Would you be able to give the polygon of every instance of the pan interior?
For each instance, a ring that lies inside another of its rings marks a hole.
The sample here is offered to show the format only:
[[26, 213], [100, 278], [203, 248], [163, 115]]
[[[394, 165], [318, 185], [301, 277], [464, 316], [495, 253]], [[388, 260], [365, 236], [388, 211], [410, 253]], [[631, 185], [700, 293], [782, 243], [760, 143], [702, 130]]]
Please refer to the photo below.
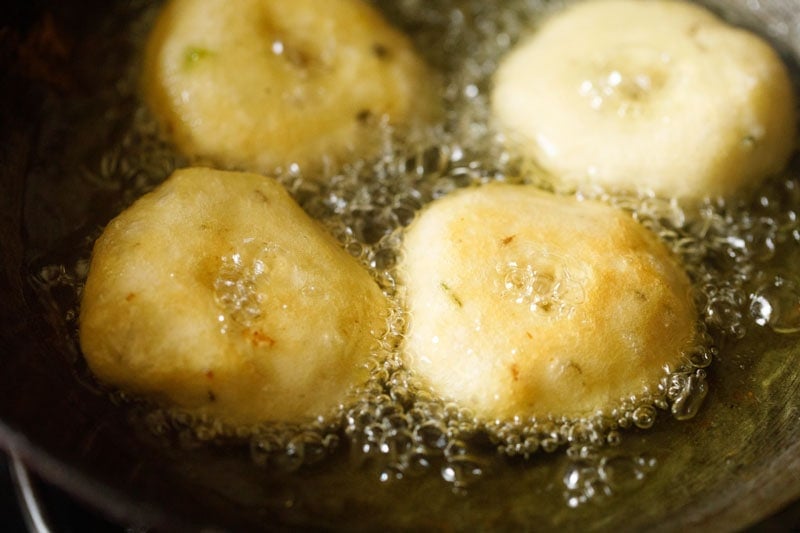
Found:
[[[759, 325], [758, 298], [776, 284], [793, 289], [800, 280], [792, 270], [798, 254], [795, 222], [786, 217], [775, 237], [777, 254], [767, 254], [744, 270], [733, 308], [742, 314], [729, 320], [745, 330], [719, 333], [720, 353], [708, 371], [709, 394], [697, 417], [682, 423], [660, 412], [652, 429], [623, 431], [621, 444], [587, 456], [539, 452], [527, 460], [486, 453], [481, 468], [485, 473], [467, 489], [454, 491], [446, 472], [427, 471], [417, 476], [387, 477], [380, 457], [354, 460], [352, 447], [344, 443], [325, 461], [290, 472], [274, 466], [255, 466], [248, 441], [208, 444], [176, 433], [165, 436], [153, 433], [139, 410], [97, 386], [84, 366], [76, 340], [76, 307], [92, 244], [107, 221], [186, 162], [171, 149], [140, 102], [137, 85], [141, 45], [159, 6], [143, 0], [120, 3], [35, 3], [21, 9], [0, 35], [2, 73], [0, 180], [0, 319], [0, 442], [16, 448], [46, 475], [126, 519], [135, 519], [142, 504], [153, 510], [144, 520], [163, 521], [230, 527], [270, 527], [276, 524], [370, 529], [389, 524], [394, 528], [498, 528], [515, 524], [543, 530], [568, 527], [676, 529], [682, 527], [742, 528], [800, 495], [800, 432], [796, 334]], [[489, 9], [476, 0], [377, 2], [391, 20], [411, 34], [419, 50], [453, 82], [446, 86], [458, 112], [448, 115], [449, 132], [471, 132], [465, 142], [450, 133], [444, 149], [419, 140], [422, 151], [389, 150], [390, 156], [403, 158], [407, 177], [427, 199], [505, 170], [505, 155], [494, 146], [478, 148], [492, 133], [477, 125], [484, 124], [489, 77], [500, 53], [517, 41], [524, 25], [566, 2], [510, 1], [501, 9]], [[773, 41], [797, 75], [796, 58], [800, 56], [800, 4], [793, 2], [716, 1], [709, 6]], [[763, 194], [730, 215], [738, 229], [769, 216], [799, 211], [798, 168], [794, 163], [789, 175], [766, 186]], [[313, 216], [331, 216], [331, 207], [315, 200], [320, 191], [287, 173], [293, 194]], [[477, 162], [478, 172], [451, 173], [457, 150]], [[404, 199], [402, 191], [367, 188], [375, 202], [390, 202], [379, 194]], [[585, 504], [569, 506], [569, 497], [575, 491], [592, 495]], [[356, 227], [362, 241], [370, 241], [374, 227]], [[390, 174], [397, 166], [390, 162], [381, 167]]]

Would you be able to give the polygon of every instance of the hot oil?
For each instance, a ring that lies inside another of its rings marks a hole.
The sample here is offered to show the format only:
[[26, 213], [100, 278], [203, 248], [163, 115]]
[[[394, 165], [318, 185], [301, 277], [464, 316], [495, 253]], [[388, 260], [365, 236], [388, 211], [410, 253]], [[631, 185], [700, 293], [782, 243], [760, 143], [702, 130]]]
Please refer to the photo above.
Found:
[[[489, 421], [477, 420], [469, 411], [434, 396], [404, 367], [399, 349], [408, 319], [399, 302], [396, 272], [403, 230], [424, 205], [456, 189], [495, 181], [542, 184], [541, 173], [505, 150], [502, 137], [492, 130], [488, 106], [490, 79], [500, 57], [548, 12], [563, 5], [542, 0], [510, 0], [500, 9], [472, 0], [398, 1], [375, 2], [395, 24], [407, 31], [430, 64], [445, 76], [444, 123], [409, 142], [386, 131], [382, 156], [331, 171], [325, 180], [314, 179], [295, 164], [276, 175], [309, 214], [323, 223], [351, 255], [363, 264], [396, 305], [387, 322], [388, 332], [372, 359], [370, 380], [338, 409], [306, 424], [268, 424], [258, 428], [228, 428], [218, 422], [132, 402], [133, 422], [159, 441], [190, 450], [206, 445], [246, 449], [251, 461], [266, 467], [261, 475], [282, 480], [289, 496], [263, 505], [309, 510], [310, 500], [320, 500], [312, 510], [319, 516], [337, 516], [337, 501], [346, 497], [378, 506], [402, 496], [401, 511], [419, 505], [444, 509], [456, 502], [472, 502], [488, 525], [511, 506], [510, 519], [546, 518], [551, 525], [590, 515], [582, 503], [611, 509], [637, 486], [663, 487], [669, 477], [667, 453], [673, 435], [688, 431], [674, 422], [703, 416], [703, 400], [720, 383], [747, 383], [752, 362], [733, 348], [751, 342], [781, 345], [780, 335], [800, 331], [800, 280], [787, 268], [798, 253], [800, 190], [795, 171], [766, 183], [750, 201], [708, 204], [684, 212], [676, 203], [649, 197], [609, 195], [590, 189], [577, 193], [626, 209], [679, 256], [693, 282], [701, 315], [698, 347], [654, 389], [623, 400], [617, 408], [578, 421], [555, 417]], [[127, 21], [124, 28], [110, 26], [97, 31], [118, 36], [115, 45], [130, 50], [112, 70], [118, 76], [84, 98], [54, 99], [38, 165], [33, 169], [31, 199], [53, 208], [46, 215], [66, 229], [56, 237], [32, 234], [30, 245], [32, 281], [47, 308], [58, 318], [76, 354], [78, 305], [92, 243], [108, 219], [166, 178], [172, 170], [186, 164], [162, 136], [155, 121], [138, 100], [138, 53], [157, 9], [144, 1], [120, 6], [114, 19]], [[66, 135], [71, 113], [87, 112], [115, 134], [97, 140], [90, 150], [72, 152]], [[226, 306], [252, 303], [245, 280], [236, 279], [233, 266], [222, 274], [216, 285]], [[75, 208], [61, 209], [59, 193], [66, 187], [91, 200]], [[415, 515], [386, 512], [371, 519], [391, 518], [398, 527], [412, 524]], [[76, 373], [88, 386], [97, 387], [81, 359], [76, 357]], [[456, 525], [472, 516], [467, 513], [448, 522]], [[55, 188], [48, 186], [63, 169]], [[131, 401], [118, 392], [112, 398]]]

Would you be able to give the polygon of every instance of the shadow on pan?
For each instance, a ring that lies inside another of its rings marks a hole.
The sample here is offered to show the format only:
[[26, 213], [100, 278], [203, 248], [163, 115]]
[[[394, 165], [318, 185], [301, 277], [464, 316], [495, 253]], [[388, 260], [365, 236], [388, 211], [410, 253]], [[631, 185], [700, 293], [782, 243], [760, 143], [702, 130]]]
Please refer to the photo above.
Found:
[[[659, 460], [660, 474], [633, 492], [603, 505], [567, 510], [556, 487], [564, 471], [554, 457], [509, 466], [464, 495], [455, 495], [434, 476], [382, 487], [371, 472], [347, 466], [347, 449], [325, 464], [289, 475], [254, 467], [246, 446], [164, 446], [131, 420], [129, 406], [113, 401], [86, 376], [75, 339], [74, 321], [39, 296], [41, 278], [48, 265], [46, 250], [63, 258], [86, 257], [91, 239], [76, 248], [76, 235], [96, 236], [103, 224], [132, 201], [104, 182], [76, 189], [74, 175], [124, 129], [138, 106], [136, 91], [119, 89], [120, 80], [130, 75], [151, 9], [150, 2], [53, 1], [15, 2], [0, 8], [0, 227], [0, 443], [42, 476], [125, 523], [169, 529], [281, 529], [294, 527], [467, 529], [473, 527], [500, 529], [514, 527], [604, 529], [739, 529], [772, 514], [800, 496], [800, 353], [795, 338], [758, 333], [724, 347], [719, 363], [711, 369], [711, 393], [700, 415], [690, 422], [660, 421], [652, 431], [631, 437]], [[771, 37], [790, 62], [800, 55], [800, 34], [770, 30], [798, 19], [800, 0], [761, 2], [758, 12], [746, 9], [753, 1], [719, 2], [711, 7], [737, 7], [735, 21]], [[725, 367], [744, 363], [751, 369], [734, 380], [723, 379]], [[75, 297], [70, 294], [53, 294], [55, 300]]]

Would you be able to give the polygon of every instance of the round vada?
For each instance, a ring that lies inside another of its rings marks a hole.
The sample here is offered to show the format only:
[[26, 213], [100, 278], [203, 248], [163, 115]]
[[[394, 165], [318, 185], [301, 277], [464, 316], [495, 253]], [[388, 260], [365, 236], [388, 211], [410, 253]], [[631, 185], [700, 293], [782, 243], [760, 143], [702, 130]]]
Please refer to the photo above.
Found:
[[379, 149], [385, 126], [407, 133], [430, 122], [437, 115], [437, 79], [415, 52], [409, 39], [387, 23], [377, 10], [362, 0], [236, 0], [171, 0], [161, 12], [147, 43], [143, 71], [145, 98], [179, 149], [195, 161], [208, 161], [224, 167], [270, 174], [295, 164], [312, 170], [372, 155]]
[[755, 189], [765, 178], [782, 170], [796, 146], [796, 101], [787, 68], [766, 41], [747, 31], [731, 26], [701, 6], [677, 0], [598, 0], [575, 4], [548, 19], [534, 35], [521, 41], [502, 61], [493, 79], [492, 112], [514, 149], [535, 161], [562, 189], [574, 189], [585, 185], [598, 186], [612, 192], [636, 192], [680, 199], [690, 205], [708, 198], [732, 197]]
[[109, 223], [95, 245], [81, 303], [79, 333], [81, 349], [90, 368], [100, 380], [117, 387], [193, 413], [209, 415], [231, 424], [253, 424], [270, 421], [298, 421], [328, 414], [344, 401], [348, 392], [367, 380], [366, 364], [385, 328], [388, 303], [375, 281], [319, 224], [308, 217], [276, 180], [252, 174], [193, 168], [180, 170]]
[[625, 213], [598, 202], [583, 201], [542, 192], [530, 186], [496, 184], [454, 192], [428, 205], [407, 229], [400, 268], [409, 320], [403, 350], [409, 368], [437, 394], [470, 409], [485, 420], [503, 420], [518, 416], [585, 416], [612, 409], [629, 396], [655, 392], [666, 368], [677, 369], [696, 340], [697, 315], [690, 279], [665, 246], [653, 235]]

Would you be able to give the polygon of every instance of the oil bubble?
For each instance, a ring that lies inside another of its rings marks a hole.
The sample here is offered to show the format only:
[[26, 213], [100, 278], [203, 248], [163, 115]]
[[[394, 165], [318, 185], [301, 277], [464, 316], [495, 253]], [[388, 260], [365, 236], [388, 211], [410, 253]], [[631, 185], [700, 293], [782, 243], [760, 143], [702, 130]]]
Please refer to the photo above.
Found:
[[446, 429], [434, 422], [427, 422], [415, 429], [415, 439], [421, 444], [433, 450], [443, 450], [448, 444], [446, 436]]
[[691, 365], [695, 368], [707, 368], [713, 361], [716, 350], [713, 346], [704, 345], [693, 348], [687, 355], [687, 357]]
[[563, 485], [569, 490], [576, 490], [580, 488], [585, 484], [587, 479], [594, 479], [595, 475], [595, 471], [591, 463], [584, 461], [576, 461], [570, 463], [567, 467], [563, 476]]
[[484, 474], [484, 468], [482, 461], [470, 456], [460, 456], [455, 458], [449, 463], [442, 467], [441, 475], [444, 480], [452, 484], [455, 489], [466, 489], [475, 483]]
[[565, 503], [570, 507], [576, 507], [588, 503], [601, 504], [607, 499], [615, 494], [625, 494], [639, 487], [650, 473], [656, 468], [657, 462], [647, 454], [631, 454], [599, 448], [588, 447], [583, 449], [577, 454], [567, 454], [571, 458], [565, 466], [562, 477], [563, 492]]
[[629, 490], [638, 486], [645, 477], [645, 473], [635, 458], [623, 456], [602, 457], [598, 470], [600, 479], [609, 485], [612, 489], [621, 490]]
[[570, 315], [575, 307], [584, 301], [585, 296], [580, 269], [569, 265], [567, 260], [547, 253], [542, 250], [524, 250], [520, 252], [513, 252], [515, 257], [497, 265], [498, 280], [495, 284], [500, 290], [501, 297], [514, 303], [528, 307], [531, 311], [557, 318]]
[[761, 286], [751, 295], [750, 306], [750, 311], [756, 324], [760, 326], [767, 326], [777, 333], [790, 334], [800, 331], [800, 287], [794, 282], [779, 276]]
[[699, 369], [692, 373], [679, 373], [672, 376], [668, 395], [672, 401], [671, 411], [674, 417], [679, 420], [687, 420], [695, 416], [703, 402], [708, 392], [708, 388], [705, 371]]
[[650, 405], [644, 405], [637, 407], [633, 414], [633, 421], [636, 426], [641, 429], [649, 429], [655, 423], [656, 417], [656, 411], [654, 407]]
[[[382, 131], [383, 152], [377, 158], [323, 170], [319, 176], [295, 164], [275, 174], [297, 202], [367, 269], [393, 304], [385, 334], [372, 356], [369, 380], [333, 413], [300, 425], [269, 423], [250, 428], [229, 428], [201, 418], [154, 408], [144, 425], [160, 437], [180, 439], [184, 446], [203, 445], [233, 437], [248, 445], [253, 464], [292, 472], [326, 460], [338, 446], [347, 448], [353, 466], [374, 462], [386, 483], [430, 473], [465, 491], [488, 472], [484, 461], [495, 454], [523, 458], [565, 449], [569, 459], [581, 459], [563, 475], [568, 505], [575, 506], [627, 488], [653, 465], [647, 460], [616, 455], [603, 456], [603, 451], [620, 451], [625, 429], [653, 427], [658, 408], [682, 421], [696, 415], [709, 389], [704, 369], [713, 367], [716, 341], [742, 337], [753, 324], [782, 334], [800, 331], [800, 289], [783, 275], [753, 283], [755, 269], [772, 265], [788, 246], [800, 242], [797, 213], [800, 191], [792, 175], [765, 183], [752, 205], [711, 200], [692, 208], [648, 194], [612, 194], [594, 187], [576, 193], [620, 208], [656, 235], [674, 253], [693, 281], [704, 333], [699, 333], [697, 346], [686, 353], [686, 366], [666, 372], [658, 391], [637, 391], [606, 413], [574, 419], [546, 417], [483, 422], [438, 398], [418, 383], [402, 361], [401, 348], [408, 318], [400, 301], [396, 267], [402, 252], [402, 231], [429, 202], [453, 191], [496, 181], [553, 189], [533, 162], [522, 160], [507, 150], [502, 136], [491, 129], [487, 83], [503, 53], [548, 3], [540, 0], [512, 1], [492, 14], [481, 27], [470, 23], [470, 14], [458, 9], [443, 17], [425, 2], [377, 0], [376, 4], [407, 27], [422, 28], [411, 36], [428, 61], [445, 75], [444, 122], [412, 138], [401, 138], [388, 128]], [[101, 151], [80, 161], [75, 186], [89, 198], [113, 197], [111, 208], [120, 211], [186, 161], [175, 152], [147, 108], [127, 105], [138, 100], [138, 69], [133, 63], [119, 76], [126, 82], [114, 107], [122, 119], [115, 126], [122, 134]], [[515, 255], [497, 259], [496, 286], [506, 300], [548, 317], [567, 314], [585, 298], [581, 265], [535, 250], [517, 249]], [[81, 287], [86, 277], [91, 247], [101, 228], [114, 213], [101, 211], [65, 240], [33, 255], [42, 259], [30, 266], [30, 280], [46, 307], [69, 319], [74, 338]], [[268, 249], [224, 257], [214, 288], [223, 328], [249, 324], [264, 311], [269, 295], [258, 288], [269, 276], [271, 261]], [[599, 105], [615, 113], [636, 113], [636, 108], [620, 109], [618, 96], [625, 91], [645, 93], [659, 81], [645, 72], [604, 70], [585, 87], [587, 99], [600, 97]], [[112, 394], [112, 401], [127, 405], [134, 400], [123, 394]], [[275, 53], [288, 53], [278, 42], [268, 44]]]
[[[249, 327], [261, 316], [264, 293], [258, 287], [268, 279], [270, 266], [274, 260], [275, 252], [274, 248], [269, 246], [253, 250], [253, 243], [243, 243], [240, 250], [220, 258], [220, 264], [213, 285], [215, 300], [220, 309], [235, 322], [244, 328]], [[222, 319], [223, 329], [227, 327]]]

